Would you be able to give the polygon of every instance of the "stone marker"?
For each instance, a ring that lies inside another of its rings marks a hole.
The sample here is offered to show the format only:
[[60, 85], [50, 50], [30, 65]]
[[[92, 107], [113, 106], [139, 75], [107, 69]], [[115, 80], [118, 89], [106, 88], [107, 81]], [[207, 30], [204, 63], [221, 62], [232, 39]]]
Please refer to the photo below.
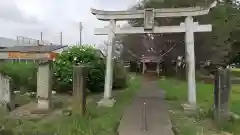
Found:
[[6, 76], [5, 76], [0, 73], [0, 104], [5, 105], [11, 105], [12, 100], [11, 99], [11, 95], [10, 82], [10, 78]]
[[84, 66], [74, 66], [73, 69], [73, 110], [72, 110], [74, 114], [77, 114], [84, 115], [86, 111], [86, 84], [87, 68]]
[[229, 120], [229, 97], [231, 88], [231, 84], [230, 71], [229, 69], [218, 69], [215, 77], [215, 81], [214, 98], [214, 119], [217, 124], [220, 125]]
[[37, 86], [37, 97], [38, 101], [37, 108], [38, 111], [49, 111], [51, 107], [51, 103], [52, 89], [52, 63], [51, 61], [47, 61], [47, 62], [40, 63], [38, 69]]

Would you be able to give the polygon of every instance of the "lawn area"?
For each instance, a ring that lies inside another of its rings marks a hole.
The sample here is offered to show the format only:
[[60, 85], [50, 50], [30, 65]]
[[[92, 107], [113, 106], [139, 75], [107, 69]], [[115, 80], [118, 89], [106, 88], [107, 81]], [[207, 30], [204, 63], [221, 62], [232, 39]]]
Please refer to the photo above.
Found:
[[240, 68], [231, 68], [232, 75], [235, 77], [239, 78], [240, 76]]
[[232, 71], [240, 71], [240, 68], [231, 68]]
[[59, 135], [117, 135], [116, 130], [123, 113], [124, 108], [130, 103], [135, 93], [138, 89], [140, 85], [140, 81], [138, 77], [134, 77], [134, 79], [129, 79], [129, 87], [124, 90], [119, 92], [116, 96], [116, 103], [114, 107], [110, 108], [103, 108], [97, 106], [96, 102], [89, 103], [87, 106], [87, 113], [85, 117], [77, 116], [62, 116], [49, 120], [45, 120], [36, 122], [32, 121], [22, 120], [5, 119], [4, 123], [5, 129], [11, 129], [17, 133], [23, 133], [23, 135], [26, 135], [38, 132], [43, 133], [56, 133]]
[[[166, 92], [165, 98], [169, 104], [170, 108], [170, 111], [172, 115], [173, 124], [178, 131], [180, 135], [196, 135], [196, 133], [204, 133], [204, 135], [219, 134], [219, 130], [215, 127], [210, 117], [211, 114], [209, 112], [210, 109], [213, 104], [213, 100], [214, 98], [213, 94], [214, 86], [211, 84], [205, 84], [201, 82], [197, 82], [197, 101], [198, 105], [202, 110], [200, 113], [193, 117], [185, 116], [187, 115], [183, 113], [183, 109], [181, 108], [181, 104], [187, 102], [187, 84], [186, 82], [174, 79], [167, 79], [159, 81], [159, 85], [161, 89], [162, 87]], [[236, 114], [240, 115], [240, 85], [233, 85], [232, 87], [231, 98], [231, 111], [236, 113]], [[227, 123], [225, 129], [224, 127], [224, 131], [227, 131], [233, 133], [237, 135], [240, 134], [240, 123], [235, 121], [236, 122], [231, 122]]]

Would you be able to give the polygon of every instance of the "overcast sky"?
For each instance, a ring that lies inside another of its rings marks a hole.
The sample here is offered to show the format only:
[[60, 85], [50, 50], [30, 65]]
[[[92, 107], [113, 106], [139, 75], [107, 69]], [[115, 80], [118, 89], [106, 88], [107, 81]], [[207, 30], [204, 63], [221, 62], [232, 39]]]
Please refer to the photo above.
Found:
[[60, 42], [60, 38], [59, 34], [62, 30], [63, 34], [63, 44], [73, 44], [79, 41], [79, 21], [83, 22], [83, 44], [99, 44], [107, 38], [104, 36], [94, 36], [93, 34], [94, 28], [98, 27], [102, 27], [107, 24], [100, 21], [95, 18], [90, 12], [90, 8], [93, 8], [109, 10], [122, 10], [126, 9], [135, 4], [139, 0], [0, 0], [0, 37], [14, 38], [14, 39], [18, 36], [25, 36], [33, 38], [40, 39], [40, 32], [43, 32], [43, 40], [47, 40], [54, 43], [59, 44]]

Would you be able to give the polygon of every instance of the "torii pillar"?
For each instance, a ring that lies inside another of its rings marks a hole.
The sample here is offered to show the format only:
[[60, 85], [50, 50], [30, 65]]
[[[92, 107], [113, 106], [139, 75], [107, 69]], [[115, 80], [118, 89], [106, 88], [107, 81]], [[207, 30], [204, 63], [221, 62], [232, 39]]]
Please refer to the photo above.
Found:
[[185, 25], [186, 29], [185, 36], [186, 57], [187, 61], [187, 69], [188, 87], [188, 101], [190, 105], [196, 105], [196, 89], [195, 72], [195, 58], [194, 41], [194, 24], [193, 17], [189, 16], [185, 18]]
[[109, 23], [108, 41], [107, 48], [107, 57], [105, 80], [104, 91], [104, 95], [103, 99], [101, 99], [98, 103], [99, 107], [100, 106], [112, 107], [114, 105], [115, 101], [116, 100], [112, 99], [112, 95], [113, 77], [113, 51], [115, 47], [114, 48], [115, 42], [115, 33], [116, 21], [114, 20], [110, 20]]

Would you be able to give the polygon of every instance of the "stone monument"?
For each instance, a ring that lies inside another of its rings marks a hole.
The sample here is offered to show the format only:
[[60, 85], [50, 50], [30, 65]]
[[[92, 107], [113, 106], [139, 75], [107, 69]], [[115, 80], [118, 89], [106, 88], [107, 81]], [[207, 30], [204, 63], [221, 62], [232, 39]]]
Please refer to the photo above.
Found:
[[86, 111], [86, 82], [87, 72], [87, 68], [84, 66], [74, 66], [73, 69], [73, 111], [72, 109], [73, 114], [77, 114], [84, 115]]
[[215, 78], [214, 98], [214, 106], [213, 111], [214, 115], [214, 119], [217, 124], [221, 125], [228, 121], [230, 117], [229, 117], [230, 115], [229, 104], [231, 88], [231, 84], [230, 69], [225, 69], [219, 68], [216, 73]]
[[5, 76], [0, 73], [0, 104], [6, 106], [8, 106], [12, 104], [12, 98], [11, 94], [10, 81], [11, 79], [9, 77]]

